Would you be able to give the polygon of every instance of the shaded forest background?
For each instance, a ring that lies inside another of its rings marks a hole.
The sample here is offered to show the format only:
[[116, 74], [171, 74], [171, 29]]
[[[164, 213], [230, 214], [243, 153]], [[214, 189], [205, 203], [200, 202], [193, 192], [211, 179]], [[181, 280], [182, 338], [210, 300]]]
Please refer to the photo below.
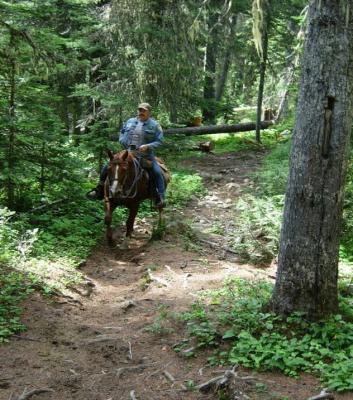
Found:
[[[165, 127], [175, 124], [184, 124], [198, 116], [203, 116], [204, 123], [236, 123], [245, 116], [234, 114], [234, 108], [256, 106], [262, 56], [256, 50], [253, 37], [253, 11], [251, 1], [228, 2], [212, 0], [204, 2], [179, 1], [128, 1], [108, 2], [63, 0], [59, 1], [26, 1], [0, 2], [1, 110], [1, 202], [11, 210], [25, 211], [48, 201], [58, 200], [63, 190], [73, 196], [80, 187], [77, 183], [87, 178], [81, 174], [94, 163], [98, 170], [106, 158], [105, 149], [111, 145], [110, 138], [117, 134], [124, 120], [136, 113], [136, 104], [142, 100], [152, 103], [154, 116]], [[268, 35], [268, 58], [264, 97], [264, 106], [276, 109], [292, 81], [290, 75], [301, 47], [300, 27], [303, 20], [304, 1], [270, 1], [260, 16], [266, 19], [266, 36]], [[261, 48], [261, 25], [258, 42]], [[294, 99], [296, 90], [293, 86], [292, 93]]]

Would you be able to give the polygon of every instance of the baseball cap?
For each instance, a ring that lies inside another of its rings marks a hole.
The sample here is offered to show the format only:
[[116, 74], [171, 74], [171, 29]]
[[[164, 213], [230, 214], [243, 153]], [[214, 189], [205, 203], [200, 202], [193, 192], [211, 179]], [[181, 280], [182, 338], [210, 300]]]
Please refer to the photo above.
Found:
[[138, 109], [142, 109], [146, 110], [151, 111], [151, 107], [152, 108], [150, 104], [148, 103], [141, 103], [138, 105]]

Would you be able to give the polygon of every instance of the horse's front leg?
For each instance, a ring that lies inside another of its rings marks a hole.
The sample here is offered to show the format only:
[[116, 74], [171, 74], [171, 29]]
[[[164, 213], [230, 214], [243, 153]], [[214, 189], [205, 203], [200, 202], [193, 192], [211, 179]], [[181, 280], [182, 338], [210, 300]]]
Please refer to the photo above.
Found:
[[129, 215], [126, 224], [126, 237], [131, 237], [133, 232], [135, 219], [138, 211], [139, 205], [140, 204], [135, 204], [129, 207]]
[[113, 230], [111, 226], [112, 220], [112, 216], [113, 212], [116, 207], [117, 206], [112, 205], [110, 201], [106, 200], [105, 203], [105, 217], [104, 221], [106, 226], [106, 237], [109, 244], [113, 244]]

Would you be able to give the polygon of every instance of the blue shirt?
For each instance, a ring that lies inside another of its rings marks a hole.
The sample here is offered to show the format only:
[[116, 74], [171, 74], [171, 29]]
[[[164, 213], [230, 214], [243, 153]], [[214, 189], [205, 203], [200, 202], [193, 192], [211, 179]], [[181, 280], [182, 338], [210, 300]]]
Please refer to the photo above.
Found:
[[[163, 144], [163, 132], [161, 127], [158, 122], [153, 119], [154, 118], [149, 118], [148, 120], [142, 123], [142, 134], [140, 140], [140, 145], [145, 145], [145, 144], [149, 146], [149, 152], [151, 152], [155, 149]], [[120, 133], [119, 141], [126, 150], [132, 144], [133, 138], [133, 134], [139, 122], [140, 122], [138, 118], [130, 118], [124, 125]]]

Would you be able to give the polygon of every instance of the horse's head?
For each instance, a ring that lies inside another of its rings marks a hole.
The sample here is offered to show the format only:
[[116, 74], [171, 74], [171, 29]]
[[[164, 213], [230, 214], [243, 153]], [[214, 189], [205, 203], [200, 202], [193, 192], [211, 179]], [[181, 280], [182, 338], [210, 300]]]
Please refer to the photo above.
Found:
[[118, 197], [124, 195], [124, 185], [127, 180], [128, 174], [129, 165], [131, 162], [131, 156], [127, 150], [114, 154], [110, 151], [108, 151], [109, 161], [108, 169], [109, 191], [110, 197]]

